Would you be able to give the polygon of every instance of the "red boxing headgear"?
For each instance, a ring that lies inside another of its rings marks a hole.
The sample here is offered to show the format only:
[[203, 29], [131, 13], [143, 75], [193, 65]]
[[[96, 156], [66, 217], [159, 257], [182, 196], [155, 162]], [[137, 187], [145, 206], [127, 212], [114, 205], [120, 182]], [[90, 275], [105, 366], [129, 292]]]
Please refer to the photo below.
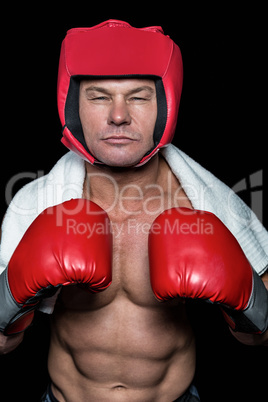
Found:
[[62, 44], [59, 64], [58, 83], [57, 93], [58, 97], [58, 110], [63, 129], [63, 144], [86, 160], [93, 164], [98, 162], [90, 152], [86, 144], [79, 116], [79, 87], [81, 79], [98, 78], [118, 78], [123, 77], [138, 78], [147, 77], [155, 80], [157, 99], [157, 118], [154, 133], [154, 148], [148, 151], [137, 166], [141, 165], [148, 161], [158, 150], [171, 142], [175, 131], [182, 87], [183, 73], [181, 53], [179, 47], [171, 40], [169, 36], [165, 36], [161, 27], [134, 28], [126, 22], [115, 20], [110, 20], [90, 28], [76, 28], [69, 30]]

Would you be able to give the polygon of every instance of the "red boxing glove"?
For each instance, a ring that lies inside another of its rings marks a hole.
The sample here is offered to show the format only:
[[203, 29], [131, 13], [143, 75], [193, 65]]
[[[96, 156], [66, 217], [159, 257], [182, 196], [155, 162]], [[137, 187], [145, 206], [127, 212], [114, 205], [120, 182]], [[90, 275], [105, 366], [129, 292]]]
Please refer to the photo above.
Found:
[[239, 244], [233, 235], [217, 217], [211, 213], [183, 208], [175, 208], [166, 211], [157, 217], [152, 226], [149, 236], [149, 254], [151, 283], [154, 293], [158, 299], [162, 301], [172, 298], [181, 297], [194, 299], [198, 298], [220, 304], [223, 310], [225, 318], [230, 326], [236, 331], [252, 333], [262, 333], [268, 328], [268, 293], [261, 279], [256, 272], [252, 269]]
[[92, 202], [84, 199], [75, 199], [47, 209], [39, 215], [27, 230], [11, 258], [7, 269], [0, 275], [0, 330], [6, 335], [17, 333], [26, 329], [33, 319], [34, 311], [43, 298], [49, 297], [56, 293], [58, 287], [74, 284], [81, 284], [90, 291], [97, 292], [105, 289], [111, 284], [112, 268], [112, 238], [108, 215], [99, 206]]

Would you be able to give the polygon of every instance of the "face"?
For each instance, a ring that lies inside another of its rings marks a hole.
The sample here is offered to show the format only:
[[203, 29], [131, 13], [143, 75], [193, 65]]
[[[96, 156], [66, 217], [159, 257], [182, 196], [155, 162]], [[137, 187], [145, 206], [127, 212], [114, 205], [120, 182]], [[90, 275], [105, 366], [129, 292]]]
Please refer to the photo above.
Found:
[[86, 143], [91, 153], [100, 161], [109, 166], [124, 167], [132, 166], [136, 165], [149, 150], [154, 147], [153, 135], [157, 114], [157, 105], [155, 84], [153, 80], [141, 79], [103, 79], [99, 80], [83, 80], [80, 85], [79, 108], [79, 113]]

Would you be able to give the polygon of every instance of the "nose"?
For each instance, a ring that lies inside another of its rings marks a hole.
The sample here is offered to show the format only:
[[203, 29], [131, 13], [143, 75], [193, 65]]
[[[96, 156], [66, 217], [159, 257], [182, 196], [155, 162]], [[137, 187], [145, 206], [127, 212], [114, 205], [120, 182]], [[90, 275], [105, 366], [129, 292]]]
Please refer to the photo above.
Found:
[[122, 125], [128, 125], [131, 123], [131, 119], [129, 111], [126, 103], [124, 99], [121, 99], [117, 100], [113, 100], [110, 110], [108, 120], [108, 124], [113, 125], [119, 126]]

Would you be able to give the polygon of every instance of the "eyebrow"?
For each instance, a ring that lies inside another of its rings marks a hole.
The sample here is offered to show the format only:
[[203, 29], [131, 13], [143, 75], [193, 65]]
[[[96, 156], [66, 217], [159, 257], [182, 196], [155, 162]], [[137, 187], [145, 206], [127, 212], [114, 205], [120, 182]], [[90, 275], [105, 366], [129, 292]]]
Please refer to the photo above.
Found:
[[[151, 93], [149, 94], [154, 94], [155, 92], [155, 91], [152, 87], [145, 85], [144, 86], [138, 87], [133, 89], [128, 92], [127, 91], [127, 95], [132, 95], [132, 94], [141, 92], [144, 90], [146, 90]], [[92, 86], [87, 87], [85, 90], [87, 92], [94, 91], [103, 93], [108, 94], [110, 94], [109, 90], [104, 87], [100, 87], [92, 85]]]

